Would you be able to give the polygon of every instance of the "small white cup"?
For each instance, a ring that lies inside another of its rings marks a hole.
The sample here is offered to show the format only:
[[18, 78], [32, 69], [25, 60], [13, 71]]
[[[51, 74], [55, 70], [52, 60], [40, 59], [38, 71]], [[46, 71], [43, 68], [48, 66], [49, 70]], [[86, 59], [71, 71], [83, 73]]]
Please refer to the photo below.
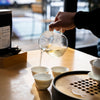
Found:
[[69, 69], [65, 67], [61, 66], [56, 66], [51, 68], [53, 76], [54, 76], [54, 78], [59, 75], [65, 72], [69, 71]]
[[95, 60], [91, 60], [90, 63], [91, 63], [93, 76], [97, 79], [100, 80], [100, 59], [93, 59]]
[[50, 74], [42, 73], [38, 74], [36, 74], [32, 77], [34, 77], [36, 87], [40, 90], [45, 90], [50, 86], [52, 79]]
[[31, 71], [33, 75], [40, 73], [49, 73], [49, 69], [47, 67], [41, 66], [35, 66], [31, 68]]

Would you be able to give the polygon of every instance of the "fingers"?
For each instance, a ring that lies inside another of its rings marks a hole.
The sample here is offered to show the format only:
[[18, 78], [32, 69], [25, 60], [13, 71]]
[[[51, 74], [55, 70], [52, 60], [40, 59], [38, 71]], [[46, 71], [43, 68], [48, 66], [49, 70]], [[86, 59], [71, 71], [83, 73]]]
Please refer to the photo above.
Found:
[[66, 30], [71, 30], [75, 28], [75, 25], [74, 24], [68, 27], [66, 27]]
[[58, 12], [56, 16], [54, 21], [56, 22], [59, 18], [59, 16], [61, 13], [62, 12]]
[[60, 19], [59, 18], [59, 14], [60, 16], [61, 12], [58, 12], [53, 23], [49, 25], [49, 30], [52, 31], [55, 29], [55, 30], [59, 31], [61, 26], [62, 26], [61, 23]]
[[49, 30], [52, 31], [55, 29], [55, 30], [60, 31], [63, 33], [67, 30], [71, 30], [75, 28], [75, 25], [73, 25], [66, 27], [62, 27], [62, 21], [57, 21], [49, 25]]
[[52, 31], [55, 29], [55, 30], [59, 31], [62, 27], [61, 26], [62, 22], [60, 21], [55, 21], [57, 22], [53, 22], [53, 23], [49, 25], [49, 30]]

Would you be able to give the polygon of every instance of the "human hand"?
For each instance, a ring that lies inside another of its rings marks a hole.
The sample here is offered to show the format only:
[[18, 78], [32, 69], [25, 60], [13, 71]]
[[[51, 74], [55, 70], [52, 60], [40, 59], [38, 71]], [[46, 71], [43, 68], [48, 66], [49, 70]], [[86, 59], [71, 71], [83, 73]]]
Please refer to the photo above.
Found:
[[74, 15], [75, 17], [76, 12], [58, 12], [58, 14], [57, 14], [53, 23], [49, 25], [49, 30], [52, 31], [55, 29], [55, 30], [64, 32], [66, 30], [70, 30], [74, 28], [75, 28], [74, 19]]

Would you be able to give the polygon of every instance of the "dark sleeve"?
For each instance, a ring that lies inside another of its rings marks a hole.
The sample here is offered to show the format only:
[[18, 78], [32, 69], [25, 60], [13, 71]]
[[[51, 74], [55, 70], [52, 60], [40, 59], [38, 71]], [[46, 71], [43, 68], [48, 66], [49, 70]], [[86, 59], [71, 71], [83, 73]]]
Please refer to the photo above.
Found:
[[81, 11], [77, 12], [74, 18], [74, 22], [77, 28], [81, 29], [82, 28], [90, 30], [94, 33], [93, 34], [100, 38], [100, 8], [96, 9], [90, 12], [83, 12]]

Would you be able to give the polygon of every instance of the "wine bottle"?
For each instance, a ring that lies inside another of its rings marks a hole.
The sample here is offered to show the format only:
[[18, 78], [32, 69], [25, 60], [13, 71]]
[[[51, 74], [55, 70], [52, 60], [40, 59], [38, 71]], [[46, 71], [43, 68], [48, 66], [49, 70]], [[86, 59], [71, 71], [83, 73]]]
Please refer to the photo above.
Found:
[[0, 56], [2, 54], [6, 54], [7, 53], [9, 48], [11, 48], [11, 43], [12, 29], [12, 11], [7, 9], [4, 9], [0, 10]]

